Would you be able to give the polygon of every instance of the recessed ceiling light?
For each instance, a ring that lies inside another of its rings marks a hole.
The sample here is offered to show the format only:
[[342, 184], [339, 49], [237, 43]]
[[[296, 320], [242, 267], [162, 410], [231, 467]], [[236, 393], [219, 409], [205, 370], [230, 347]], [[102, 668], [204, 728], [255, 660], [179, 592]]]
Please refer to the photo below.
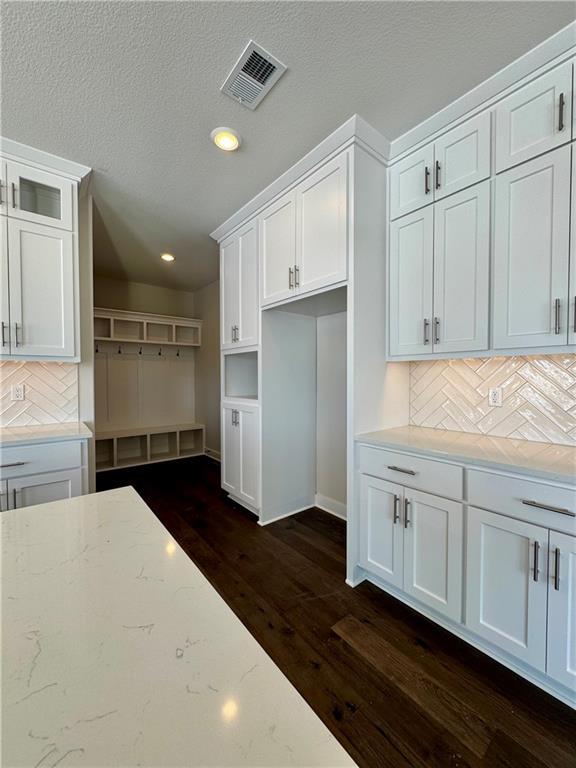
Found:
[[172, 254], [168, 253], [164, 253], [161, 255], [161, 259], [166, 262], [172, 262], [176, 259], [175, 258]]
[[233, 151], [239, 148], [241, 141], [239, 134], [231, 128], [223, 127], [218, 127], [213, 130], [210, 135], [212, 140], [217, 147], [225, 151]]

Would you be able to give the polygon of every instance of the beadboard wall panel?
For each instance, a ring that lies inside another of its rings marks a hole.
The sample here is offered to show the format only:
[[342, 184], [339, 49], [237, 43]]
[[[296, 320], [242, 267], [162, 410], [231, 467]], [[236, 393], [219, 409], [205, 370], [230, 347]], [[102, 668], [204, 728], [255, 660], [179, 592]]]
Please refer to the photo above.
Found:
[[[78, 421], [78, 386], [77, 365], [73, 363], [17, 361], [0, 361], [0, 426], [21, 426], [71, 422]], [[11, 387], [16, 384], [25, 384], [25, 401], [11, 401]]]
[[[576, 446], [576, 353], [552, 356], [424, 361], [410, 363], [410, 424], [418, 426]], [[493, 387], [503, 387], [503, 407], [488, 406], [488, 390]]]

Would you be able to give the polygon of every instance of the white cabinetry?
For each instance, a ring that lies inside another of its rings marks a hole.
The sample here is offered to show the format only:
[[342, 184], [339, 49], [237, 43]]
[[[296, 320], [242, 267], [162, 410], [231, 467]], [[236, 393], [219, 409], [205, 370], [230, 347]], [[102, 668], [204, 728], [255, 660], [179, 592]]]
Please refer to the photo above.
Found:
[[430, 144], [405, 158], [393, 166], [390, 172], [390, 213], [391, 219], [395, 219], [420, 208], [433, 201], [434, 197], [431, 178], [434, 161], [434, 144]]
[[401, 588], [403, 581], [403, 531], [401, 519], [401, 510], [403, 499], [403, 487], [378, 478], [362, 474], [361, 479], [360, 522], [362, 533], [360, 544], [360, 564], [392, 585]]
[[81, 495], [82, 491], [82, 470], [78, 468], [27, 477], [16, 480], [8, 481], [7, 485], [8, 499], [11, 509], [15, 509], [59, 500]]
[[222, 413], [222, 443], [223, 451], [222, 486], [230, 495], [253, 509], [257, 509], [259, 505], [259, 472], [260, 460], [259, 437], [259, 407], [238, 402], [223, 404]]
[[0, 215], [6, 215], [8, 206], [8, 193], [7, 170], [7, 162], [0, 157]]
[[483, 182], [391, 223], [390, 250], [390, 355], [412, 355], [457, 352], [487, 349], [488, 343], [490, 182]]
[[265, 306], [294, 296], [298, 296], [343, 282], [347, 276], [347, 155], [343, 153], [313, 172], [295, 187], [267, 208], [259, 217], [260, 226], [261, 304]]
[[496, 171], [500, 172], [515, 165], [555, 148], [564, 143], [570, 141], [572, 120], [572, 63], [566, 62], [548, 73], [539, 77], [501, 101], [496, 108]]
[[549, 563], [550, 579], [549, 584], [548, 615], [547, 673], [560, 683], [576, 691], [576, 537], [551, 530], [550, 535]]
[[221, 344], [223, 349], [257, 345], [259, 340], [258, 325], [258, 234], [256, 222], [252, 222], [221, 244]]
[[566, 344], [568, 311], [567, 292], [569, 268], [570, 182], [570, 147], [566, 146], [512, 169], [498, 176], [496, 180], [495, 225], [493, 345], [495, 349], [558, 346]]
[[571, 234], [570, 273], [570, 279], [568, 303], [568, 342], [573, 345], [576, 344], [576, 151], [572, 145], [572, 168], [571, 191], [571, 219], [570, 230]]
[[467, 561], [467, 596], [466, 625], [478, 635], [537, 669], [544, 672], [546, 661], [546, 620], [548, 533], [547, 529], [501, 515], [471, 507], [468, 512]]
[[73, 230], [73, 197], [75, 190], [75, 184], [67, 178], [26, 165], [11, 161], [7, 161], [7, 199], [8, 215], [31, 223], [46, 224], [55, 227], [69, 230]]

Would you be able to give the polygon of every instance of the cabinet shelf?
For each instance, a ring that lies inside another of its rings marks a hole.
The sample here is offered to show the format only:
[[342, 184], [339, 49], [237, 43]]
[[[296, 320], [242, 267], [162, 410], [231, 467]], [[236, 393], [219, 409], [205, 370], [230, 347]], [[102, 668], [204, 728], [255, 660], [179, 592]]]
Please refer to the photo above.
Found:
[[194, 319], [99, 308], [95, 308], [94, 313], [94, 337], [96, 341], [135, 342], [145, 344], [197, 347], [201, 345], [201, 337], [202, 321]]
[[129, 467], [202, 455], [205, 453], [205, 430], [204, 425], [193, 423], [188, 424], [126, 429], [96, 433], [96, 471], [102, 471]]

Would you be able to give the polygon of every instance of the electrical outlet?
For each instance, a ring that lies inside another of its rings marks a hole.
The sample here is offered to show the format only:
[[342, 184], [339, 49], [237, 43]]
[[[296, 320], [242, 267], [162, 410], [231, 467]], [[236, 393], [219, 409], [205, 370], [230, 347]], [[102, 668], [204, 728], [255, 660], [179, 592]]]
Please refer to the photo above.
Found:
[[11, 390], [11, 401], [25, 401], [25, 384], [15, 384], [17, 385], [12, 385]]
[[489, 406], [494, 407], [500, 407], [503, 405], [502, 398], [502, 387], [497, 387], [495, 388], [489, 388], [488, 401]]

